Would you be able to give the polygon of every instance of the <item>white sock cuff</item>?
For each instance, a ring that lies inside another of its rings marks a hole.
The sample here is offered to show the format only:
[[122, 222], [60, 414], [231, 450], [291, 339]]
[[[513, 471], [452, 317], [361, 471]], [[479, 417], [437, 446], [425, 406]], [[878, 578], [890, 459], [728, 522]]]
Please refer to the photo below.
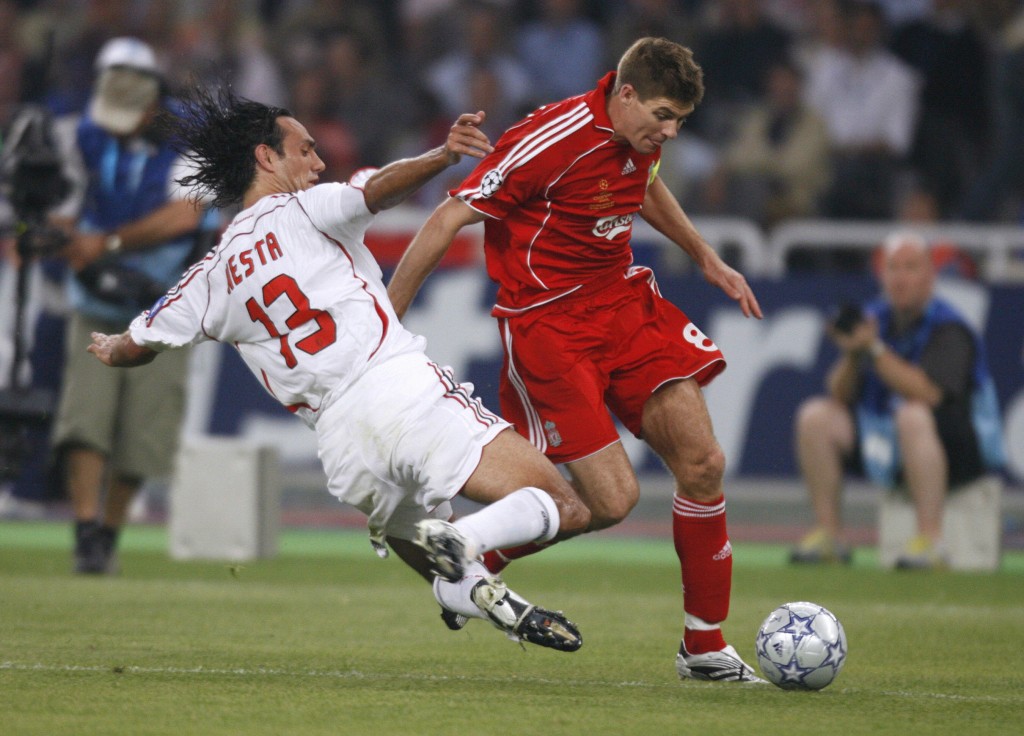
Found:
[[701, 631], [708, 631], [720, 629], [720, 624], [707, 622], [700, 618], [688, 613], [685, 614], [684, 624], [687, 629]]
[[557, 506], [551, 496], [544, 490], [534, 487], [524, 487], [515, 493], [525, 493], [530, 495], [540, 503], [544, 511], [545, 527], [543, 533], [534, 541], [541, 542], [546, 542], [550, 541], [557, 535], [560, 525], [560, 515]]
[[472, 618], [485, 618], [485, 614], [480, 609], [472, 600], [472, 590], [480, 580], [490, 577], [487, 570], [479, 561], [471, 561], [466, 570], [466, 575], [460, 580], [453, 583], [447, 581], [440, 577], [435, 577], [432, 586], [435, 599], [441, 606], [451, 611]]

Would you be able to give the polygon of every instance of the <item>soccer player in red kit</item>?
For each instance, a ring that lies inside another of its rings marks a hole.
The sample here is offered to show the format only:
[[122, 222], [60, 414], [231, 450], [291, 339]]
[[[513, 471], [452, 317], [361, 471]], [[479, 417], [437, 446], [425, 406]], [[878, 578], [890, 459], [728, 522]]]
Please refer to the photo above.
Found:
[[[498, 320], [505, 353], [500, 390], [502, 413], [526, 437], [556, 463], [564, 463], [592, 516], [589, 531], [610, 527], [624, 519], [639, 499], [639, 485], [608, 409], [661, 457], [674, 476], [673, 535], [683, 574], [685, 627], [676, 662], [682, 678], [751, 682], [759, 679], [723, 637], [720, 627], [728, 613], [733, 568], [722, 488], [725, 458], [714, 436], [701, 389], [726, 367], [721, 351], [680, 310], [660, 295], [651, 269], [632, 266], [631, 228], [637, 214], [687, 253], [709, 281], [735, 299], [746, 316], [762, 317], [760, 307], [744, 277], [726, 264], [700, 235], [657, 174], [662, 144], [674, 138], [703, 95], [702, 72], [689, 49], [661, 38], [641, 38], [625, 52], [617, 67], [590, 92], [539, 108], [507, 131], [469, 177], [434, 212], [410, 244], [387, 289], [400, 317], [463, 226], [484, 220], [487, 270], [500, 287], [492, 313]], [[492, 570], [541, 547], [533, 544], [486, 557]]]

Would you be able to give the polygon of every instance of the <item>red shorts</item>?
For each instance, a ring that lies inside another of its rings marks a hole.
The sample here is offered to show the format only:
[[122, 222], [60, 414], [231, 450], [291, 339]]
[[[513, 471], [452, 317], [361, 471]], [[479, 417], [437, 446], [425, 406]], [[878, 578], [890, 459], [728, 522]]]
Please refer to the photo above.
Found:
[[703, 387], [725, 368], [725, 359], [717, 346], [693, 325], [684, 313], [660, 295], [650, 269], [638, 269], [635, 275], [589, 294], [574, 294], [516, 316], [499, 319], [505, 354], [500, 389], [500, 402], [504, 418], [553, 461], [559, 463], [581, 459], [620, 439], [609, 409], [633, 434], [640, 437], [644, 404], [654, 391], [670, 381], [693, 378]]

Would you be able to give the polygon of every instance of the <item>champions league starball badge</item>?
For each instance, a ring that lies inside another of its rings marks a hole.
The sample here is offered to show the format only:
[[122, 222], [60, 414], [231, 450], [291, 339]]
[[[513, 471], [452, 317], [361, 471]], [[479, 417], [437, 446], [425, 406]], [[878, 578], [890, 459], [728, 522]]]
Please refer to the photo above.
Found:
[[495, 194], [501, 186], [503, 182], [503, 175], [497, 169], [493, 169], [485, 174], [481, 182], [480, 189], [482, 197], [488, 198]]

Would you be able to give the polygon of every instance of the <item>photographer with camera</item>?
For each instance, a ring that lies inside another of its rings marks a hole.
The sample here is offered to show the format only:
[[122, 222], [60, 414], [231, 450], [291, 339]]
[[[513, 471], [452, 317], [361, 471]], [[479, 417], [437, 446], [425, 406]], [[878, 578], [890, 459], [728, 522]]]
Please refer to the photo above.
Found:
[[55, 130], [64, 144], [66, 168], [74, 187], [69, 206], [78, 211], [61, 254], [70, 266], [66, 290], [71, 313], [66, 335], [66, 363], [52, 443], [62, 466], [75, 520], [74, 571], [101, 575], [114, 571], [113, 554], [130, 503], [145, 479], [170, 474], [184, 410], [188, 357], [186, 350], [140, 370], [110, 370], [98, 364], [86, 351], [92, 332], [119, 332], [175, 282], [183, 269], [192, 261], [203, 213], [173, 180], [182, 175], [183, 160], [167, 140], [161, 140], [153, 123], [160, 112], [175, 114], [176, 104], [166, 94], [165, 83], [152, 48], [136, 38], [113, 38], [102, 47], [96, 59], [97, 80], [85, 115], [58, 121]]
[[917, 533], [897, 560], [897, 569], [936, 569], [948, 564], [941, 546], [944, 501], [950, 488], [976, 479], [1002, 465], [1002, 444], [995, 392], [981, 339], [949, 303], [933, 295], [936, 272], [928, 245], [916, 234], [900, 231], [887, 238], [882, 249], [881, 283], [883, 296], [865, 305], [862, 311], [846, 306], [828, 328], [828, 334], [842, 353], [827, 376], [828, 395], [808, 399], [799, 407], [796, 425], [796, 448], [800, 470], [809, 492], [817, 525], [790, 554], [792, 563], [850, 562], [850, 548], [843, 543], [840, 508], [844, 470], [858, 469], [885, 489], [904, 484], [915, 506]]

